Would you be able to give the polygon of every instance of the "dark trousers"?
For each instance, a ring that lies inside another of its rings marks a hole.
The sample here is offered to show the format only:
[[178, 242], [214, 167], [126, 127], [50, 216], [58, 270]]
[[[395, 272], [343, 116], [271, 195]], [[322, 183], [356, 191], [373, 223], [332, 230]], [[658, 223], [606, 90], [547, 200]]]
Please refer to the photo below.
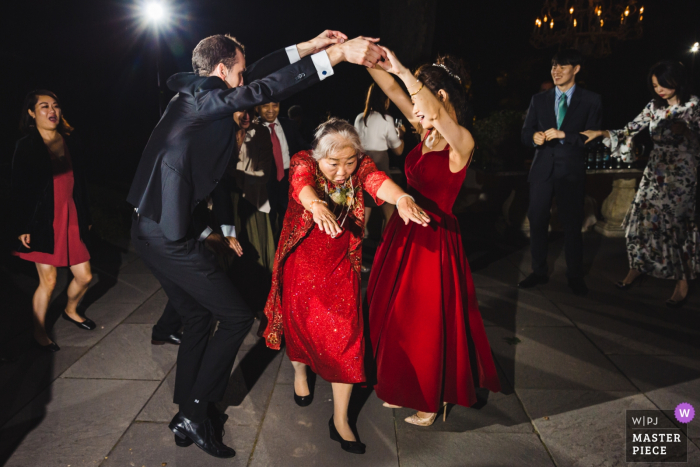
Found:
[[530, 202], [528, 212], [528, 217], [530, 224], [530, 236], [533, 273], [540, 275], [547, 275], [548, 271], [547, 259], [548, 255], [548, 228], [550, 220], [550, 211], [553, 197], [556, 197], [558, 216], [565, 233], [565, 255], [567, 266], [567, 278], [583, 278], [583, 241], [581, 232], [583, 221], [585, 174], [578, 176], [557, 176], [557, 166], [563, 166], [563, 160], [555, 160], [555, 166], [553, 172], [547, 180], [541, 181], [530, 181]]
[[153, 328], [152, 336], [158, 340], [167, 338], [169, 336], [178, 332], [181, 328], [183, 323], [182, 319], [176, 310], [171, 301], [168, 301], [164, 310], [161, 316]]
[[269, 213], [271, 225], [275, 239], [275, 243], [278, 241], [282, 228], [284, 218], [287, 209], [289, 197], [289, 171], [287, 168], [284, 178], [279, 181], [276, 178], [276, 173], [273, 173], [267, 184], [268, 197], [270, 205], [270, 213]]
[[[148, 218], [134, 215], [131, 233], [133, 243], [141, 258], [161, 284], [173, 308], [180, 316], [184, 325], [184, 331], [178, 354], [174, 401], [177, 405], [220, 401], [223, 397], [238, 350], [254, 321], [253, 313], [244, 302], [226, 274], [218, 267], [214, 254], [207, 250], [203, 243], [193, 239], [171, 241], [164, 237], [158, 224]], [[216, 333], [209, 339], [210, 327], [213, 319], [220, 321]]]

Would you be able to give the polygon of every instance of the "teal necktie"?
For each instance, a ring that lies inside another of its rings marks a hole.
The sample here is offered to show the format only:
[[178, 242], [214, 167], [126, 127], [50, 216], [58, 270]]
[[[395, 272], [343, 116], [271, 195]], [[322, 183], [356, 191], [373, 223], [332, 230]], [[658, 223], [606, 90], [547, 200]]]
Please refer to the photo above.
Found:
[[568, 108], [567, 98], [566, 94], [562, 93], [559, 100], [558, 109], [557, 128], [560, 129]]

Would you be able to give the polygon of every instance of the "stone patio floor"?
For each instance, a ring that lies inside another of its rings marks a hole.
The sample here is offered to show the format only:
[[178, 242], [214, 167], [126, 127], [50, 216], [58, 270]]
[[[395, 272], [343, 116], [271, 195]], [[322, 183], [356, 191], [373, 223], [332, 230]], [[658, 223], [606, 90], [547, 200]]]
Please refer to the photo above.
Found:
[[[167, 425], [177, 409], [172, 400], [177, 347], [150, 345], [150, 330], [167, 302], [159, 284], [133, 251], [112, 249], [93, 258], [94, 281], [84, 301], [88, 314], [99, 326], [90, 333], [58, 318], [68, 274], [62, 270], [52, 311], [52, 335], [62, 350], [54, 355], [44, 354], [28, 345], [30, 300], [37, 283], [36, 274], [17, 260], [2, 267], [13, 290], [2, 298], [7, 348], [12, 348], [17, 361], [0, 364], [0, 463], [9, 467], [250, 466], [508, 466], [625, 466], [625, 409], [672, 409], [682, 401], [700, 408], [700, 291], [691, 289], [692, 297], [682, 310], [670, 310], [663, 305], [673, 290], [673, 283], [652, 278], [624, 293], [612, 284], [626, 274], [625, 241], [588, 234], [585, 241], [588, 297], [574, 297], [566, 286], [562, 239], [550, 243], [551, 280], [549, 284], [525, 291], [514, 287], [529, 271], [530, 258], [528, 246], [489, 259], [489, 254], [470, 253], [479, 304], [502, 381], [502, 393], [490, 394], [473, 408], [450, 407], [446, 423], [440, 419], [427, 429], [406, 424], [403, 419], [413, 412], [408, 409], [386, 409], [370, 388], [355, 387], [352, 404], [359, 434], [368, 447], [365, 456], [349, 455], [328, 437], [327, 422], [332, 412], [330, 384], [317, 379], [313, 405], [302, 409], [292, 402], [293, 369], [283, 352], [270, 351], [251, 332], [240, 351], [223, 405], [229, 416], [224, 441], [238, 451], [235, 459], [214, 459], [195, 447], [177, 448]], [[690, 466], [700, 466], [700, 422], [697, 418], [687, 426]]]

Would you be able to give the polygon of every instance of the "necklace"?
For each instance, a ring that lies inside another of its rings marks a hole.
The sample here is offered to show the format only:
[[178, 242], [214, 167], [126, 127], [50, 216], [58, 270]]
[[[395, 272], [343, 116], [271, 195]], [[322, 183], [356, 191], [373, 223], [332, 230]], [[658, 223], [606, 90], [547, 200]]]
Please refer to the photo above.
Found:
[[[329, 191], [329, 183], [323, 176], [324, 184], [325, 198], [333, 203], [333, 207], [332, 211], [334, 215], [339, 221], [339, 226], [342, 228], [355, 202], [355, 191], [352, 176], [341, 185], [334, 185], [334, 191]], [[340, 206], [340, 210], [336, 215], [336, 208]]]

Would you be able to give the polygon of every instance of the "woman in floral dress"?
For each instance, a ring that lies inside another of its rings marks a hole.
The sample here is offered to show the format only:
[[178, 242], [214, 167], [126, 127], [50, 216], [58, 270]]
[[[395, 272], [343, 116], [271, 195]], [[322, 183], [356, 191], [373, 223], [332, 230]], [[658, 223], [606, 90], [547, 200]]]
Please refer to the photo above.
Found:
[[624, 221], [630, 270], [626, 278], [616, 284], [620, 289], [627, 289], [640, 275], [647, 274], [659, 278], [675, 280], [676, 286], [672, 296], [666, 303], [670, 308], [679, 308], [687, 300], [688, 280], [695, 279], [700, 272], [700, 234], [696, 215], [697, 169], [700, 158], [700, 113], [698, 97], [690, 95], [688, 81], [683, 65], [672, 60], [657, 63], [651, 70], [648, 79], [654, 98], [635, 119], [620, 130], [583, 132], [590, 140], [600, 136], [605, 137], [604, 143], [627, 162], [634, 160], [630, 149], [632, 137], [648, 127], [654, 144], [635, 199]]

